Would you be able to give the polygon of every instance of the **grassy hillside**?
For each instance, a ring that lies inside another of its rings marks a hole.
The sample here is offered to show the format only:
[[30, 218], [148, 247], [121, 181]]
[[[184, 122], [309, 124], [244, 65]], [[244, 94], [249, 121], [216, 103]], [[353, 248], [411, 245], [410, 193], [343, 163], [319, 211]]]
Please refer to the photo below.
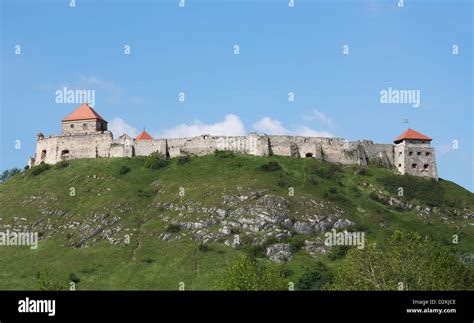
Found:
[[[0, 186], [0, 230], [37, 231], [42, 238], [36, 250], [23, 246], [0, 246], [0, 289], [39, 289], [39, 276], [48, 274], [48, 280], [60, 286], [66, 286], [71, 279], [77, 282], [76, 289], [178, 289], [182, 282], [186, 289], [213, 289], [223, 273], [223, 268], [240, 254], [252, 254], [262, 263], [272, 263], [266, 253], [267, 248], [277, 242], [291, 245], [291, 259], [276, 265], [283, 271], [286, 281], [299, 282], [304, 274], [322, 262], [330, 273], [336, 270], [346, 251], [342, 248], [326, 248], [320, 243], [325, 231], [296, 229], [294, 223], [305, 223], [316, 229], [319, 222], [332, 225], [339, 220], [346, 224], [342, 229], [365, 232], [367, 239], [383, 248], [395, 230], [418, 232], [436, 243], [447, 246], [458, 256], [474, 251], [474, 231], [472, 216], [474, 209], [474, 194], [444, 179], [437, 182], [420, 178], [395, 175], [392, 171], [375, 165], [367, 167], [339, 167], [312, 159], [268, 158], [223, 153], [209, 156], [174, 159], [153, 169], [146, 158], [75, 160], [48, 168], [39, 166], [16, 175]], [[321, 248], [311, 254], [305, 247], [304, 240], [318, 242]], [[460, 238], [458, 244], [452, 243], [454, 233]], [[240, 240], [232, 246], [236, 234]], [[398, 196], [401, 188], [404, 196]]]

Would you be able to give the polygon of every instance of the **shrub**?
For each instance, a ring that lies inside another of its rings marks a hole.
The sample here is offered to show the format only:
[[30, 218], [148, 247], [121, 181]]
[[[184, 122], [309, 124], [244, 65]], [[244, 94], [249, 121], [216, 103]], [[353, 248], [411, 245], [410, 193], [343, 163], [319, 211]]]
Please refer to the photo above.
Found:
[[371, 166], [379, 168], [383, 168], [385, 167], [382, 159], [383, 158], [377, 157], [376, 158], [370, 159], [368, 163], [369, 166]]
[[169, 224], [166, 228], [166, 232], [171, 233], [176, 233], [180, 231], [181, 230], [181, 226], [177, 224]]
[[335, 164], [313, 164], [312, 166], [311, 164], [309, 171], [313, 174], [325, 179], [332, 180], [338, 179], [340, 176], [341, 168], [339, 165]]
[[361, 167], [356, 169], [355, 174], [356, 174], [363, 176], [371, 176], [371, 174], [368, 168], [366, 167]]
[[40, 165], [36, 166], [31, 169], [31, 174], [34, 176], [40, 175], [42, 173], [50, 169], [52, 167], [48, 164], [42, 163]]
[[332, 247], [328, 253], [328, 258], [331, 260], [335, 260], [343, 258], [346, 255], [350, 248], [350, 246], [342, 245], [338, 245], [333, 247]]
[[191, 156], [187, 154], [180, 156], [177, 158], [177, 164], [179, 165], [183, 165], [190, 162], [191, 160]]
[[305, 239], [304, 236], [300, 235], [296, 235], [289, 239], [288, 244], [289, 242], [291, 252], [294, 253], [302, 249], [303, 248]]
[[375, 191], [371, 191], [369, 194], [369, 198], [375, 201], [379, 201], [379, 197], [377, 193]]
[[214, 156], [220, 159], [231, 158], [235, 157], [235, 153], [233, 151], [227, 150], [220, 150], [216, 149], [214, 152]]
[[216, 284], [216, 288], [219, 290], [237, 290], [241, 291], [252, 290], [261, 290], [265, 291], [270, 290], [287, 290], [287, 285], [276, 265], [272, 264], [265, 265], [263, 264], [259, 264], [249, 256], [241, 255], [226, 267], [223, 272], [220, 280]]
[[123, 175], [127, 174], [130, 170], [130, 168], [128, 166], [122, 165], [120, 169], [119, 170], [119, 175]]
[[200, 243], [199, 245], [198, 243], [198, 250], [201, 252], [207, 252], [212, 250], [210, 246], [208, 244], [204, 243]]
[[160, 152], [153, 152], [153, 153], [146, 157], [144, 163], [145, 167], [152, 169], [160, 169], [166, 167], [169, 163], [165, 156], [164, 155], [159, 153]]
[[280, 164], [276, 161], [271, 161], [266, 164], [260, 166], [262, 170], [267, 172], [281, 170], [281, 168]]
[[69, 164], [67, 161], [63, 160], [62, 160], [54, 165], [54, 169], [61, 169], [65, 168], [70, 165]]
[[332, 281], [332, 276], [331, 272], [329, 272], [327, 268], [322, 262], [318, 261], [312, 269], [304, 272], [304, 273], [298, 280], [295, 285], [296, 289], [301, 290], [319, 290], [326, 284]]
[[416, 199], [427, 204], [429, 206], [442, 206], [446, 201], [443, 189], [439, 183], [432, 179], [421, 178], [416, 176], [406, 175], [393, 175], [389, 176], [385, 176], [379, 179], [379, 182], [390, 192], [397, 197], [399, 188], [403, 188], [403, 196], [409, 199]]
[[80, 282], [80, 278], [74, 273], [71, 273], [69, 276], [69, 280], [75, 283], [76, 284]]

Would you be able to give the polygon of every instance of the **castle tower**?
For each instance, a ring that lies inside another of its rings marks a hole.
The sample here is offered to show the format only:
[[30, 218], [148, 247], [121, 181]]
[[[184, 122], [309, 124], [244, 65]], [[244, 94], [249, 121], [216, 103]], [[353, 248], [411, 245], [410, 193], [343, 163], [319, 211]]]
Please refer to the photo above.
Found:
[[83, 103], [70, 114], [62, 120], [62, 135], [89, 134], [87, 133], [100, 132], [107, 131], [107, 122], [91, 107], [87, 103]]
[[394, 163], [398, 171], [402, 174], [407, 174], [417, 176], [431, 177], [432, 178], [438, 179], [436, 165], [434, 149], [430, 144], [432, 139], [427, 136], [409, 128], [408, 130], [407, 130], [394, 140], [395, 146], [395, 150]]
[[146, 140], [154, 140], [152, 136], [148, 134], [144, 129], [135, 139], [135, 140], [139, 141]]

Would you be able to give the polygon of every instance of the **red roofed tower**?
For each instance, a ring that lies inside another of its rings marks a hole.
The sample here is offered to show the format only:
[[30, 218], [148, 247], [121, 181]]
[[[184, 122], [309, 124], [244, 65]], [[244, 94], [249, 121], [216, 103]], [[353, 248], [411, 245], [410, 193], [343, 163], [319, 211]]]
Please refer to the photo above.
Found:
[[433, 139], [410, 128], [394, 140], [395, 145], [394, 152], [394, 163], [398, 171], [403, 174], [407, 174], [417, 176], [424, 176], [437, 179], [437, 173], [434, 150], [430, 144]]
[[62, 120], [62, 135], [83, 134], [94, 132], [100, 132], [107, 131], [107, 122], [91, 107], [87, 103], [83, 103], [71, 113]]
[[155, 140], [144, 130], [134, 139], [138, 141], [147, 140]]

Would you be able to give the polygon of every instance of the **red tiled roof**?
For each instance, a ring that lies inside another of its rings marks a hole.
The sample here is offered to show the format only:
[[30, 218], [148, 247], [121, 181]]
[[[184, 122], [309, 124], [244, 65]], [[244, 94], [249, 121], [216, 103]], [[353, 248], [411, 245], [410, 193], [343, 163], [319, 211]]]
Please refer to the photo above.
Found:
[[80, 120], [97, 119], [106, 122], [95, 110], [86, 103], [83, 103], [65, 118], [61, 121], [75, 121]]
[[135, 139], [139, 141], [142, 140], [153, 140], [153, 139], [144, 129]]
[[421, 140], [425, 140], [430, 141], [433, 140], [427, 136], [420, 133], [416, 131], [409, 128], [408, 130], [407, 130], [394, 140], [395, 143], [399, 142], [405, 139]]

